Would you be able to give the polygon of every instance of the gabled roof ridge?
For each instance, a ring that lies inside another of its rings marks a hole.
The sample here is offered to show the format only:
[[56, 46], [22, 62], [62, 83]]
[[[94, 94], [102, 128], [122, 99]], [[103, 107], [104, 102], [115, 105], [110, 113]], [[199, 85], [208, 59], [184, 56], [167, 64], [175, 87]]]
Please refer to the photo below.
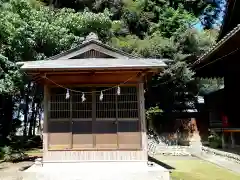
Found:
[[62, 52], [56, 55], [50, 57], [44, 60], [53, 60], [68, 54], [73, 52], [84, 47], [85, 46], [92, 44], [95, 44], [100, 46], [111, 51], [113, 51], [129, 58], [137, 58], [139, 57], [130, 54], [123, 51], [110, 46], [101, 42], [101, 41], [95, 39], [91, 39], [89, 40], [85, 40], [80, 44], [76, 45], [78, 46], [73, 47], [68, 50]]
[[240, 30], [240, 24], [239, 24], [231, 31], [219, 41], [206, 52], [201, 56], [192, 64], [193, 66], [199, 64], [212, 53], [216, 50], [229, 39], [234, 35]]

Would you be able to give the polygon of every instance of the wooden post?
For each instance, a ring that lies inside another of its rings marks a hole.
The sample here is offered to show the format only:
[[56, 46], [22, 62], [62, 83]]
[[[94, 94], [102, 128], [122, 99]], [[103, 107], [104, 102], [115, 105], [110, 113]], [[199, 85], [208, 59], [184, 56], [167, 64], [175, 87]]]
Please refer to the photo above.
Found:
[[234, 132], [232, 132], [230, 133], [231, 139], [231, 148], [235, 148], [235, 143]]
[[224, 149], [226, 147], [225, 140], [225, 135], [223, 131], [222, 134], [222, 148]]
[[116, 117], [115, 121], [116, 125], [117, 141], [117, 147], [119, 150], [119, 135], [118, 137], [119, 133], [118, 124], [119, 124], [118, 119], [118, 99], [117, 95], [115, 95], [115, 99], [116, 113]]
[[70, 132], [69, 143], [70, 141], [69, 145], [69, 149], [72, 149], [73, 147], [73, 129], [74, 123], [72, 119], [73, 114], [72, 111], [73, 113], [72, 100], [73, 92], [69, 92], [70, 94], [70, 100], [69, 98], [70, 102], [69, 101], [70, 105], [70, 120], [69, 118], [70, 124]]
[[96, 148], [96, 138], [95, 131], [96, 113], [96, 91], [95, 93], [96, 89], [95, 88], [91, 88], [92, 92], [92, 133], [93, 143], [93, 147]]
[[145, 107], [144, 90], [144, 83], [140, 82], [138, 85], [138, 94], [139, 108], [139, 112], [141, 128], [142, 140], [142, 151], [146, 152], [145, 153], [145, 157], [146, 162], [148, 157], [147, 150], [148, 152], [147, 143], [148, 145], [147, 141], [147, 137], [146, 133], [147, 131], [146, 126], [145, 111]]
[[43, 158], [44, 160], [44, 155], [48, 150], [48, 121], [49, 107], [50, 109], [49, 102], [49, 90], [47, 85], [44, 85], [44, 115], [43, 130]]

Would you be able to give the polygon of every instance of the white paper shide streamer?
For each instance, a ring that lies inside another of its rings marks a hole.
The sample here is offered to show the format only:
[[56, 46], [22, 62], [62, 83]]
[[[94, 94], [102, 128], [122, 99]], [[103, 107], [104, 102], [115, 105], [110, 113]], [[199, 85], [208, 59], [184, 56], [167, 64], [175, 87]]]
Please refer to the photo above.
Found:
[[81, 97], [82, 101], [82, 102], [86, 101], [85, 94], [83, 92]]
[[103, 92], [101, 91], [99, 99], [101, 102], [103, 99]]
[[120, 86], [118, 86], [117, 89], [117, 95], [120, 95], [121, 91]]
[[69, 99], [70, 97], [69, 89], [67, 89], [66, 95], [66, 99]]

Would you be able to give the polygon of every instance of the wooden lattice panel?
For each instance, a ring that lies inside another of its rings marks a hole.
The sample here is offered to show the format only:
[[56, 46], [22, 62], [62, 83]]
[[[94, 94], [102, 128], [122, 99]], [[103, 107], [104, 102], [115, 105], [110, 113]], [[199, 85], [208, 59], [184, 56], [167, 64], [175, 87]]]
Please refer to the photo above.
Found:
[[120, 95], [117, 95], [117, 102], [118, 106], [117, 109], [118, 119], [127, 119], [138, 118], [138, 105], [137, 88], [135, 87], [121, 87], [121, 91]]
[[115, 88], [107, 90], [102, 92], [104, 98], [100, 99], [101, 93], [100, 91], [106, 89], [110, 87], [103, 87], [101, 88], [97, 88], [96, 99], [96, 119], [116, 119], [116, 90]]
[[[92, 119], [92, 93], [90, 93], [92, 89], [90, 88], [77, 88], [73, 89], [79, 91], [80, 92], [72, 92], [71, 98], [72, 108], [72, 119]], [[81, 93], [80, 91], [86, 92], [87, 93]], [[82, 102], [82, 98], [85, 98], [84, 102], [83, 100]]]
[[52, 119], [69, 119], [70, 117], [70, 99], [66, 99], [66, 90], [65, 90], [61, 88], [52, 88], [50, 94], [51, 94], [50, 98], [49, 111], [49, 118]]
[[[51, 90], [49, 105], [49, 137], [48, 139], [49, 149], [71, 149], [75, 150], [88, 149], [98, 149], [100, 150], [113, 149], [137, 150], [141, 149], [141, 132], [139, 116], [137, 87], [127, 87], [120, 87], [120, 94], [117, 94], [118, 88], [113, 88], [103, 91], [109, 87], [93, 88], [95, 87], [87, 88], [78, 88], [74, 90], [86, 92], [85, 93], [77, 92], [70, 92], [70, 97], [66, 100], [66, 90], [59, 88], [55, 88]], [[65, 124], [65, 126], [60, 128], [61, 124]], [[83, 93], [84, 95], [84, 102], [83, 99]]]

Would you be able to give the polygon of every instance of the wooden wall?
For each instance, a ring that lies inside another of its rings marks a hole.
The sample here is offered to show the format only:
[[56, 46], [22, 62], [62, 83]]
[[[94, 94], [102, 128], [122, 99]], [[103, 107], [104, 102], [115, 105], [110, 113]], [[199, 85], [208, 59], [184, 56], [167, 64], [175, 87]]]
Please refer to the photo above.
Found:
[[[43, 162], [70, 162], [75, 161], [73, 162], [90, 161], [147, 161], [147, 138], [146, 134], [145, 113], [144, 91], [144, 87], [142, 82], [137, 84], [139, 104], [139, 117], [141, 130], [140, 128], [141, 136], [141, 149], [137, 150], [84, 150], [80, 150], [76, 151], [76, 150], [55, 151], [48, 149], [49, 139], [48, 128], [47, 123], [49, 120], [48, 114], [46, 110], [49, 110], [48, 104], [49, 98], [49, 84], [45, 84], [44, 89], [44, 107], [45, 111], [44, 116], [44, 120], [43, 143]], [[118, 83], [113, 83], [116, 84]]]
[[[39, 83], [44, 84], [51, 85], [55, 85], [54, 83], [60, 84], [63, 85], [77, 85], [104, 84], [119, 84], [125, 82], [127, 83], [125, 84], [135, 84], [141, 81], [142, 81], [143, 77], [142, 71], [135, 70], [129, 71], [131, 70], [127, 71], [101, 71], [93, 72], [89, 71], [83, 72], [85, 71], [75, 72], [54, 72], [42, 73], [36, 74], [34, 79]], [[47, 78], [44, 77], [46, 76]]]

